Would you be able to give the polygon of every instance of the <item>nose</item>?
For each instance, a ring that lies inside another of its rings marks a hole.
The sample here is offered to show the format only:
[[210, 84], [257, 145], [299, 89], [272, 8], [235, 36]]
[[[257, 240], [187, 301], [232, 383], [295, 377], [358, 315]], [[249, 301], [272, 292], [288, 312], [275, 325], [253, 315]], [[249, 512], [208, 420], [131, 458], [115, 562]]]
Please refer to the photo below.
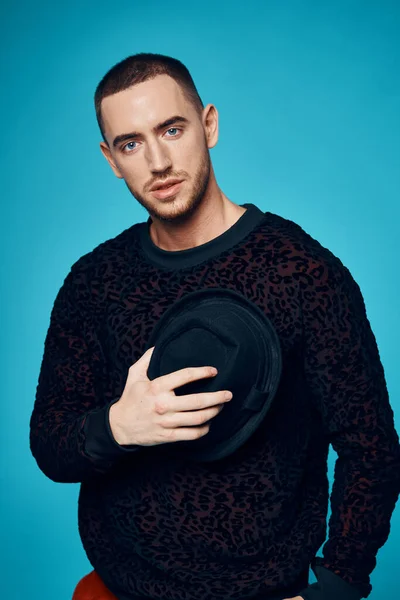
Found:
[[151, 142], [147, 144], [147, 159], [150, 170], [154, 172], [162, 172], [168, 169], [172, 166], [172, 162], [167, 150], [163, 144], [158, 142], [156, 139]]

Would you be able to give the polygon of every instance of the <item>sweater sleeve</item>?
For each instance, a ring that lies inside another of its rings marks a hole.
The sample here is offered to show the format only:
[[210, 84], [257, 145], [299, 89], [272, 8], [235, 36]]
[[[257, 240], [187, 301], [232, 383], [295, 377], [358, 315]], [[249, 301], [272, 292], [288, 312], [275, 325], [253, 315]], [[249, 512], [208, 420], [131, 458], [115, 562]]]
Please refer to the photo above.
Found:
[[75, 263], [66, 277], [55, 299], [44, 344], [44, 349], [38, 381], [34, 406], [30, 421], [30, 447], [40, 469], [52, 480], [58, 482], [80, 482], [95, 475], [106, 473], [123, 455], [141, 448], [137, 446], [121, 446], [113, 438], [108, 418], [109, 408], [118, 398], [107, 400], [103, 397], [103, 382], [107, 375], [102, 350], [93, 323], [93, 318], [84, 300], [89, 294], [84, 273]]
[[[323, 557], [315, 557], [312, 566], [314, 572], [324, 575], [325, 568], [358, 590], [361, 597], [367, 597], [372, 589], [369, 576], [375, 567], [377, 550], [386, 542], [390, 529], [390, 520], [400, 491], [400, 448], [382, 366], [375, 337], [371, 329], [360, 289], [347, 268], [337, 259], [339, 264], [318, 264], [305, 276], [301, 277], [304, 344], [304, 369], [311, 400], [319, 411], [324, 432], [337, 454], [331, 497], [331, 514], [327, 541], [322, 549]], [[325, 589], [331, 584], [326, 579]]]

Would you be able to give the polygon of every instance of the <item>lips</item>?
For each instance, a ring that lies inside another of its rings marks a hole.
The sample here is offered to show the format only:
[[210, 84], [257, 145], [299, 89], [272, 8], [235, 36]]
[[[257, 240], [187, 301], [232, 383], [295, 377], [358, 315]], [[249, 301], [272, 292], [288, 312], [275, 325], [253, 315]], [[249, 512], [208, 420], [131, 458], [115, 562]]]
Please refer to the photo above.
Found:
[[175, 180], [175, 182], [169, 185], [165, 185], [156, 189], [153, 189], [151, 193], [158, 199], [163, 199], [168, 198], [175, 195], [179, 190], [183, 182], [184, 181]]
[[152, 187], [150, 191], [155, 191], [159, 189], [164, 189], [182, 181], [176, 178], [169, 178], [171, 179], [164, 181], [166, 182], [160, 182], [156, 184]]

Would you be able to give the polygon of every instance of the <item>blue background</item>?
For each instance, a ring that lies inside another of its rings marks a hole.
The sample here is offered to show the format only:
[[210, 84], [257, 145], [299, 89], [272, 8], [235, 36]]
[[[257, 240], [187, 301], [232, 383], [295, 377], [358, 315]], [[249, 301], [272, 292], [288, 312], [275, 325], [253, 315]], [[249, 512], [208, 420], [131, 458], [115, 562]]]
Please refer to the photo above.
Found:
[[[97, 147], [100, 140], [92, 101], [97, 82], [114, 63], [137, 51], [159, 52], [179, 58], [190, 70], [204, 102], [216, 104], [220, 114], [220, 141], [211, 154], [220, 188], [237, 204], [250, 202], [295, 221], [343, 260], [361, 287], [384, 367], [398, 431], [400, 374], [398, 367], [399, 309], [398, 256], [400, 155], [399, 48], [399, 2], [338, 1], [236, 2], [186, 1], [140, 3], [124, 1], [3, 2], [0, 9], [1, 35], [1, 213], [2, 290], [1, 463], [2, 596], [8, 600], [69, 600], [77, 581], [91, 569], [82, 548], [77, 529], [77, 484], [56, 484], [41, 474], [28, 448], [29, 423], [50, 313], [56, 294], [74, 260], [148, 215], [114, 175]], [[392, 598], [399, 587], [397, 555], [400, 541], [400, 508], [396, 506], [388, 541], [378, 554], [378, 565], [372, 574], [372, 600]], [[334, 454], [330, 453], [330, 476], [332, 480]]]

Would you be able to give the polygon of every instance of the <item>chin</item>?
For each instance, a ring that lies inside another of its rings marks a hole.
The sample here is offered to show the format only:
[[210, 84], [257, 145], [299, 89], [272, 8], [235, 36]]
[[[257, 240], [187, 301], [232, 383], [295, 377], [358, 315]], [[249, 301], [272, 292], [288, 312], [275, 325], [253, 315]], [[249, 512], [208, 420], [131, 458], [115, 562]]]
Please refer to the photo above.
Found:
[[162, 221], [173, 222], [182, 222], [192, 215], [199, 203], [197, 203], [192, 200], [185, 200], [177, 198], [173, 198], [160, 201], [155, 205], [153, 203], [151, 214], [155, 216]]

